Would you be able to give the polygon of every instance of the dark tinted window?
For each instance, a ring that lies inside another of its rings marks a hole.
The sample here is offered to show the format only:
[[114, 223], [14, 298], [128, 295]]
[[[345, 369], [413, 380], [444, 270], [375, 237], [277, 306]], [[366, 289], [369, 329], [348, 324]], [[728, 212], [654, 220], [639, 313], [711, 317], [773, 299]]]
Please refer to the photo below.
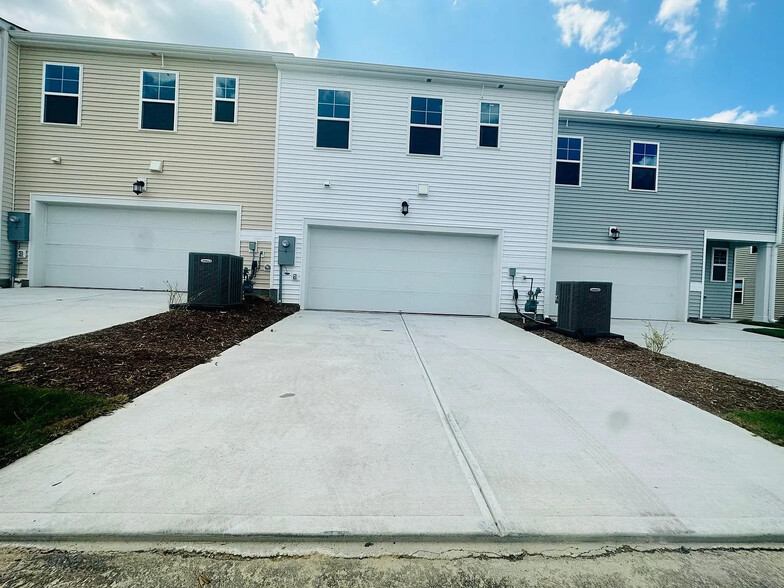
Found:
[[75, 96], [71, 96], [52, 94], [46, 94], [44, 101], [44, 121], [49, 123], [70, 124], [74, 125], [78, 124], [78, 119], [79, 99]]
[[480, 146], [485, 147], [498, 147], [499, 131], [499, 126], [488, 126], [482, 125], [480, 128]]
[[712, 272], [712, 281], [718, 281], [722, 282], [726, 281], [726, 274], [727, 270], [726, 266], [714, 266]]
[[422, 127], [410, 126], [409, 153], [413, 154], [436, 155], [440, 155], [441, 131], [441, 127]]
[[557, 144], [557, 160], [581, 161], [581, 138], [563, 137], [558, 137]]
[[443, 100], [434, 98], [413, 97], [411, 101], [411, 116], [410, 120], [411, 124], [437, 126], [442, 125], [442, 114]]
[[556, 163], [556, 184], [579, 186], [580, 184], [580, 163], [572, 162], [564, 162], [560, 161]]
[[231, 123], [235, 122], [235, 102], [231, 101], [216, 100], [215, 105], [215, 122], [226, 122]]
[[174, 114], [175, 106], [173, 102], [151, 102], [143, 101], [142, 106], [142, 118], [141, 125], [143, 129], [162, 130], [174, 131]]
[[631, 189], [656, 191], [656, 178], [657, 172], [656, 168], [648, 167], [632, 167]]
[[319, 119], [317, 122], [317, 137], [316, 146], [319, 147], [329, 148], [348, 149], [349, 145], [349, 121]]

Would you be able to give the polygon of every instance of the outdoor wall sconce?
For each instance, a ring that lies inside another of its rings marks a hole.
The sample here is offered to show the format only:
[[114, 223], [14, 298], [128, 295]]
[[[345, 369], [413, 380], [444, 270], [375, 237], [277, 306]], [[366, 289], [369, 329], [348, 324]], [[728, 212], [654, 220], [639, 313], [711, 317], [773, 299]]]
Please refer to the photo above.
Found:
[[409, 210], [409, 205], [407, 201], [403, 201], [401, 204], [401, 212], [404, 216], [408, 214]]
[[133, 184], [132, 190], [137, 196], [146, 191], [146, 183], [143, 178], [139, 178]]
[[609, 229], [608, 235], [615, 241], [617, 241], [620, 237], [620, 232], [619, 228], [615, 226], [610, 226]]

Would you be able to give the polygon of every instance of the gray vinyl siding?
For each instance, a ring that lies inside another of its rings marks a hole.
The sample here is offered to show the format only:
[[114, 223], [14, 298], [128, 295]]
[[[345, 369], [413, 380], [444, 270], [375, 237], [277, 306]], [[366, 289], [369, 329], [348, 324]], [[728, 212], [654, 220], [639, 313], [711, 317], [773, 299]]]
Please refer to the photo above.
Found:
[[[562, 115], [559, 125], [559, 135], [583, 136], [582, 187], [556, 186], [553, 240], [559, 242], [624, 247], [644, 247], [668, 249], [688, 249], [692, 250], [691, 282], [702, 282], [704, 230], [775, 232], [776, 224], [780, 141], [775, 138], [632, 126], [614, 122], [593, 122], [569, 120]], [[658, 192], [629, 191], [631, 140], [660, 143]], [[701, 293], [696, 291], [689, 294], [689, 316], [699, 316]], [[617, 225], [621, 230], [621, 238], [615, 243], [607, 237], [609, 225]]]
[[756, 285], [756, 271], [757, 255], [751, 253], [751, 246], [735, 248], [734, 279], [744, 279], [744, 285], [743, 304], [733, 304], [733, 318], [738, 319], [752, 319], [754, 312]]
[[17, 89], [18, 67], [18, 46], [9, 38], [7, 60], [6, 111], [4, 134], [3, 162], [3, 180], [1, 189], [2, 212], [0, 219], [2, 226], [0, 230], [0, 282], [7, 280], [10, 275], [10, 259], [12, 248], [6, 237], [6, 221], [8, 212], [13, 209], [14, 203], [13, 189], [14, 181]]
[[[734, 250], [729, 242], [719, 241], [707, 241], [707, 254], [705, 258], [705, 275], [703, 316], [707, 318], [731, 318], [732, 302], [734, 254]], [[715, 248], [727, 249], [727, 268], [725, 281], [712, 281], [712, 256]]]

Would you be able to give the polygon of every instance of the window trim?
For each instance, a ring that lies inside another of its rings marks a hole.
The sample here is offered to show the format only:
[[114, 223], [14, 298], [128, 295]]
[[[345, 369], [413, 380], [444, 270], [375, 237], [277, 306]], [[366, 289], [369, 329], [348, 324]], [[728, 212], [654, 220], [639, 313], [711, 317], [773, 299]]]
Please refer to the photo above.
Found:
[[[149, 132], [174, 133], [178, 132], [178, 114], [179, 92], [180, 87], [179, 80], [179, 71], [141, 68], [139, 78], [139, 87], [138, 130]], [[170, 104], [171, 100], [149, 99], [143, 98], [143, 78], [144, 72], [161, 73], [173, 73], [175, 76], [174, 122], [172, 130], [160, 129], [147, 129], [142, 127], [142, 112], [143, 102], [152, 102]]]
[[[659, 172], [661, 151], [660, 142], [647, 140], [633, 139], [630, 142], [629, 160], [630, 164], [629, 171], [628, 190], [631, 191], [646, 193], [653, 193], [658, 192]], [[634, 152], [633, 147], [635, 143], [637, 143], [657, 146], [657, 153], [656, 166], [637, 165], [633, 164]], [[633, 168], [635, 167], [656, 170], [654, 190], [650, 190], [637, 188], [632, 188], [632, 182]]]
[[[41, 111], [40, 120], [41, 124], [70, 127], [81, 126], [82, 105], [83, 85], [83, 65], [70, 63], [44, 61], [42, 67], [41, 105]], [[48, 122], [44, 120], [45, 114], [45, 99], [47, 94], [65, 96], [76, 96], [78, 100], [77, 117], [77, 122], [75, 125], [67, 123]], [[47, 65], [74, 67], [79, 67], [79, 90], [78, 94], [51, 92], [46, 92], [46, 69]]]
[[[733, 285], [733, 304], [737, 304], [742, 305], [744, 304], [745, 296], [745, 278], [734, 278]], [[740, 291], [741, 296], [740, 302], [735, 302], [735, 294]], [[740, 282], [741, 288], [739, 291], [735, 289], [737, 282]]]
[[[212, 102], [212, 122], [217, 124], [226, 125], [234, 125], [238, 124], [238, 115], [239, 87], [240, 81], [238, 75], [230, 74], [214, 74], [213, 79]], [[219, 98], [216, 97], [217, 83], [217, 77], [226, 78], [233, 78], [235, 81], [235, 99]], [[218, 100], [226, 102], [233, 101], [234, 103], [234, 119], [232, 122], [215, 120], [216, 104]]]
[[[556, 182], [556, 178], [554, 177], [554, 185], [556, 186], [568, 188], [582, 188], [582, 181], [583, 161], [585, 141], [583, 136], [564, 135], [558, 134], [556, 138], [556, 143], [555, 147], [556, 151], [556, 169], [558, 162], [575, 163], [575, 160], [565, 160], [557, 158], [557, 153], [558, 147], [557, 142], [559, 138], [574, 139], [580, 139], [581, 143], [579, 165], [580, 163], [578, 185], [568, 184], [560, 184]], [[554, 169], [554, 176], [556, 171]]]
[[[483, 99], [479, 100], [478, 107], [477, 143], [477, 148], [484, 149], [491, 149], [500, 150], [501, 140], [502, 104], [500, 101], [491, 101]], [[493, 126], [498, 128], [498, 145], [494, 147], [481, 145], [481, 130], [482, 126]], [[481, 109], [483, 103], [490, 104], [497, 104], [499, 108], [498, 119], [498, 124], [488, 123], [482, 123], [481, 118]], [[443, 123], [443, 102], [442, 104], [442, 125]]]
[[[723, 247], [711, 247], [711, 270], [710, 281], [718, 283], [724, 283], [728, 282], [729, 268], [729, 248]], [[714, 267], [725, 267], [725, 280], [714, 280]], [[726, 255], [726, 262], [723, 264], [716, 264], [715, 259], [715, 251], [725, 251]]]
[[[314, 150], [322, 150], [332, 152], [350, 152], [352, 149], [352, 136], [354, 113], [354, 91], [351, 89], [344, 89], [321, 87], [315, 88], [315, 123], [313, 133], [313, 146]], [[320, 90], [328, 90], [345, 92], [349, 92], [350, 96], [349, 113], [349, 118], [324, 117], [318, 116], [319, 92]], [[348, 144], [348, 148], [330, 147], [324, 147], [318, 146], [318, 120], [325, 120], [349, 122]]]
[[[444, 132], [444, 128], [446, 109], [446, 100], [438, 96], [427, 96], [410, 94], [408, 97], [408, 107], [406, 112], [407, 128], [409, 132], [406, 137], [405, 147], [406, 155], [411, 157], [438, 158], [443, 158]], [[429, 128], [438, 128], [441, 130], [440, 137], [439, 154], [437, 155], [416, 153], [410, 153], [410, 131], [412, 127]], [[429, 99], [429, 98], [442, 100], [441, 125], [432, 125], [411, 123], [411, 116], [414, 97]]]
[[[752, 255], [757, 255], [758, 251], [758, 246], [756, 245], [751, 245], [749, 249], [749, 254]], [[757, 248], [757, 251], [755, 251], [755, 248]]]

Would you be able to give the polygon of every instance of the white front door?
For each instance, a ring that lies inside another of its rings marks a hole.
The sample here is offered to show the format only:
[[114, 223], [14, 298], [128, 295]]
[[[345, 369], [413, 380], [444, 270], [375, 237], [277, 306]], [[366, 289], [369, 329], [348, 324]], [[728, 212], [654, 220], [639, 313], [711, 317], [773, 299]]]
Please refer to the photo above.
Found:
[[308, 231], [305, 308], [320, 309], [452, 314], [493, 316], [494, 269], [498, 236], [326, 227], [313, 227]]

